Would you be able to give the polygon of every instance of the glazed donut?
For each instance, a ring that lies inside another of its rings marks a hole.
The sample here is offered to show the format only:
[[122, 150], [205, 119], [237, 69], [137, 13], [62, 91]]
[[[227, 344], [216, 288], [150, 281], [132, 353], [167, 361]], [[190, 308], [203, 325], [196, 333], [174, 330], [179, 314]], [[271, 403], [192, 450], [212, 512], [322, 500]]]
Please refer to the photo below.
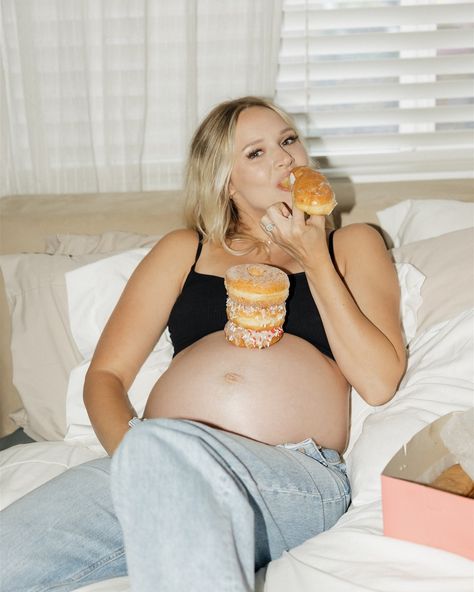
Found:
[[301, 210], [310, 215], [329, 215], [333, 210], [337, 204], [334, 193], [327, 179], [320, 173], [306, 166], [294, 167], [290, 174], [290, 185], [292, 186], [293, 204]]
[[228, 296], [226, 306], [228, 321], [225, 326], [224, 333], [228, 341], [240, 347], [255, 348], [261, 348], [268, 347], [279, 340], [283, 334], [282, 326], [285, 319], [286, 310], [285, 301], [288, 296], [289, 282], [287, 274], [275, 267], [263, 264], [244, 264], [231, 267], [227, 270], [224, 280]]

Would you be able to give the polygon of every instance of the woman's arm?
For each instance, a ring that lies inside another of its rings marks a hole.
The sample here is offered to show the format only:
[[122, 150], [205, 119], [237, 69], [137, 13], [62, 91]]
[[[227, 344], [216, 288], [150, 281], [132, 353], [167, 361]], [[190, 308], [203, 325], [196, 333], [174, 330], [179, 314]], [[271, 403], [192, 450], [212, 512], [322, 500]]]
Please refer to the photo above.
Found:
[[367, 225], [357, 224], [340, 229], [335, 236], [334, 247], [337, 271], [328, 256], [324, 262], [321, 257], [316, 264], [307, 267], [306, 273], [311, 291], [320, 312], [334, 357], [343, 374], [360, 395], [371, 405], [381, 405], [393, 398], [406, 366], [406, 354], [402, 336], [399, 312], [400, 294], [396, 271], [381, 237], [376, 230]]
[[399, 287], [396, 272], [383, 241], [378, 232], [369, 226], [362, 224], [351, 225], [338, 230], [335, 236], [334, 247], [337, 270], [332, 262], [327, 245], [324, 216], [312, 216], [306, 222], [303, 213], [295, 209], [289, 218], [283, 208], [276, 204], [267, 211], [267, 216], [278, 228], [271, 233], [276, 243], [293, 256], [301, 265], [305, 271], [310, 289], [321, 316], [330, 345], [337, 364], [348, 381], [370, 405], [385, 404], [394, 395], [406, 365], [406, 354], [403, 342], [399, 314]]
[[128, 422], [135, 414], [127, 393], [138, 372], [164, 330], [172, 307], [181, 289], [187, 273], [192, 264], [196, 247], [196, 233], [188, 230], [179, 230], [166, 235], [150, 252], [137, 267], [128, 282], [100, 338], [86, 376], [84, 388], [84, 402], [97, 437], [108, 453], [112, 454], [128, 429]]

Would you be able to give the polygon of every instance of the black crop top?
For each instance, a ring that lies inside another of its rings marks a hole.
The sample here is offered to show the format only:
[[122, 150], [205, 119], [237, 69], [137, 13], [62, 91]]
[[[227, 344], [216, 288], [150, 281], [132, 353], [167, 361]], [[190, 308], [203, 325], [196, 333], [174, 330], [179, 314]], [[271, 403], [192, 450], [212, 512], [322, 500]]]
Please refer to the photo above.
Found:
[[[226, 310], [226, 302], [227, 296], [223, 277], [195, 272], [195, 266], [201, 252], [202, 244], [200, 239], [195, 260], [182, 289], [171, 311], [168, 324], [175, 355], [204, 336], [223, 329], [227, 321]], [[324, 354], [334, 359], [327, 338], [318, 310], [309, 289], [305, 273], [288, 274], [290, 283], [289, 294], [286, 304], [287, 310], [286, 318], [283, 328], [285, 332], [302, 338], [312, 344]], [[333, 231], [329, 236], [329, 252], [334, 261], [333, 244]]]

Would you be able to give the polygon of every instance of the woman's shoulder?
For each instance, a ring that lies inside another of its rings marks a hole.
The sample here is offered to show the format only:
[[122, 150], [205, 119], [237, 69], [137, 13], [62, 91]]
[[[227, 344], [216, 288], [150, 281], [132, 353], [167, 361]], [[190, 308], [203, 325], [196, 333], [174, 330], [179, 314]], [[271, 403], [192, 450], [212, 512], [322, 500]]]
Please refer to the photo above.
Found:
[[333, 241], [335, 256], [340, 268], [344, 269], [353, 262], [358, 263], [372, 259], [376, 259], [379, 255], [385, 257], [387, 252], [387, 248], [381, 233], [371, 225], [363, 223], [355, 223], [339, 228], [334, 232]]
[[386, 250], [385, 243], [381, 234], [377, 229], [370, 225], [365, 223], [354, 223], [338, 228], [334, 233], [334, 243], [338, 245], [341, 248], [347, 249], [371, 247], [375, 245], [381, 246]]
[[188, 228], [177, 228], [163, 235], [157, 244], [163, 243], [164, 244], [178, 244], [184, 242], [188, 244], [194, 243], [195, 245], [199, 240], [199, 234], [195, 230]]
[[163, 236], [153, 247], [143, 261], [143, 267], [159, 265], [166, 269], [172, 268], [177, 272], [180, 268], [184, 269], [192, 265], [198, 247], [199, 239], [199, 234], [194, 230], [183, 228], [170, 231]]
[[177, 253], [185, 253], [192, 249], [196, 250], [199, 242], [199, 236], [196, 231], [188, 228], [179, 228], [170, 231], [161, 237], [159, 241], [155, 245], [152, 250], [153, 251], [165, 252], [170, 251]]
[[344, 241], [349, 241], [357, 239], [366, 240], [374, 240], [377, 236], [377, 239], [381, 239], [382, 237], [379, 231], [373, 226], [367, 223], [353, 223], [341, 227], [336, 230], [335, 234], [338, 238], [342, 237]]

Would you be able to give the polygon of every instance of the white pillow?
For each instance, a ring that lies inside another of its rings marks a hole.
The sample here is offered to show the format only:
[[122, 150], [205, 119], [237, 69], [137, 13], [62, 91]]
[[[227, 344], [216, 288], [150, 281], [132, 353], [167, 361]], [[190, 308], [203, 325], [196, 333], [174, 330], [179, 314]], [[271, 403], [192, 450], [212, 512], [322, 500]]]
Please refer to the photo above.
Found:
[[[13, 374], [13, 382], [20, 396], [24, 410], [9, 416], [34, 440], [62, 440], [66, 432], [66, 395], [70, 371], [81, 362], [82, 357], [76, 346], [69, 324], [67, 296], [64, 276], [66, 272], [103, 258], [107, 247], [114, 250], [155, 244], [159, 237], [148, 237], [131, 233], [110, 232], [103, 235], [60, 235], [56, 242], [58, 252], [54, 254], [25, 253], [0, 256], [0, 267], [4, 281], [9, 312], [2, 310], [2, 314], [8, 314], [11, 326], [11, 344], [5, 338], [0, 345], [0, 368], [4, 368], [6, 376]], [[14, 386], [7, 380], [3, 383], [6, 390], [14, 392]], [[0, 305], [6, 308], [6, 304], [1, 297]], [[16, 409], [7, 409], [8, 414]], [[3, 329], [8, 333], [8, 325]], [[8, 317], [1, 320], [8, 322]]]
[[[395, 263], [400, 289], [400, 312], [405, 343], [409, 344], [414, 337], [417, 331], [417, 315], [422, 302], [420, 292], [426, 277], [412, 265], [408, 263]], [[344, 456], [349, 456], [363, 429], [364, 423], [371, 414], [377, 411], [377, 407], [371, 406], [365, 402], [359, 394], [352, 387], [351, 392], [351, 411], [350, 434], [349, 442]]]
[[406, 200], [376, 213], [381, 227], [389, 236], [393, 242], [394, 247], [429, 238], [439, 236], [445, 233], [467, 228], [474, 226], [474, 203], [451, 200]]
[[[65, 440], [79, 440], [90, 445], [98, 444], [83, 402], [83, 385], [86, 372], [100, 335], [121, 294], [130, 275], [149, 249], [134, 249], [96, 262], [66, 274], [66, 281], [71, 331], [77, 346], [84, 360], [71, 371], [68, 385], [66, 414], [68, 428]], [[143, 365], [129, 391], [129, 397], [138, 414], [142, 414], [150, 391], [155, 382], [168, 366], [173, 356], [173, 349], [168, 330], [166, 330]]]
[[[474, 350], [472, 336], [474, 296], [474, 230], [464, 229], [408, 244], [392, 251], [399, 274], [401, 289], [402, 309], [409, 310], [403, 314], [403, 322], [412, 321], [407, 325], [409, 349], [408, 369], [394, 398], [383, 407], [369, 407], [354, 391], [352, 395], [353, 411], [350, 442], [346, 455], [353, 491], [353, 504], [360, 505], [380, 498], [380, 473], [393, 454], [417, 431], [443, 414], [472, 406]], [[415, 304], [416, 292], [411, 291], [411, 302], [409, 286], [416, 277], [405, 275], [414, 266], [426, 277], [421, 287], [421, 306]], [[401, 263], [411, 264], [405, 271]], [[413, 323], [413, 313], [417, 319]]]
[[373, 408], [371, 413], [366, 415], [361, 435], [357, 439], [346, 459], [352, 487], [352, 504], [358, 506], [379, 500], [381, 496], [381, 473], [392, 456], [419, 430], [441, 416], [453, 411], [467, 410], [473, 406], [473, 374], [474, 342], [471, 337], [474, 320], [474, 309], [464, 311], [454, 318], [434, 326], [415, 337], [411, 343], [407, 371], [394, 398], [384, 406]]
[[46, 253], [51, 254], [74, 255], [95, 254], [110, 254], [137, 248], [150, 248], [159, 240], [160, 236], [153, 236], [143, 235], [120, 231], [110, 231], [99, 235], [79, 234], [57, 234], [46, 237]]
[[[10, 347], [12, 362], [13, 383], [18, 391], [26, 414], [18, 423], [30, 437], [36, 440], [62, 440], [66, 430], [65, 403], [69, 372], [82, 359], [70, 332], [64, 276], [65, 272], [96, 260], [99, 255], [87, 255], [79, 257], [39, 254], [14, 254], [0, 256], [0, 267], [4, 278], [6, 295], [9, 307], [11, 327], [11, 340]], [[16, 414], [12, 419], [17, 420], [25, 415]]]
[[416, 331], [420, 333], [434, 325], [454, 317], [461, 312], [474, 306], [474, 228], [467, 228], [420, 241], [413, 242], [392, 250], [392, 256], [397, 263], [410, 263], [426, 277], [421, 290], [422, 305], [418, 308], [416, 323], [417, 327]]
[[400, 313], [405, 344], [409, 344], [415, 335], [417, 330], [417, 317], [418, 311], [422, 304], [421, 290], [426, 276], [409, 263], [395, 263], [400, 289]]

